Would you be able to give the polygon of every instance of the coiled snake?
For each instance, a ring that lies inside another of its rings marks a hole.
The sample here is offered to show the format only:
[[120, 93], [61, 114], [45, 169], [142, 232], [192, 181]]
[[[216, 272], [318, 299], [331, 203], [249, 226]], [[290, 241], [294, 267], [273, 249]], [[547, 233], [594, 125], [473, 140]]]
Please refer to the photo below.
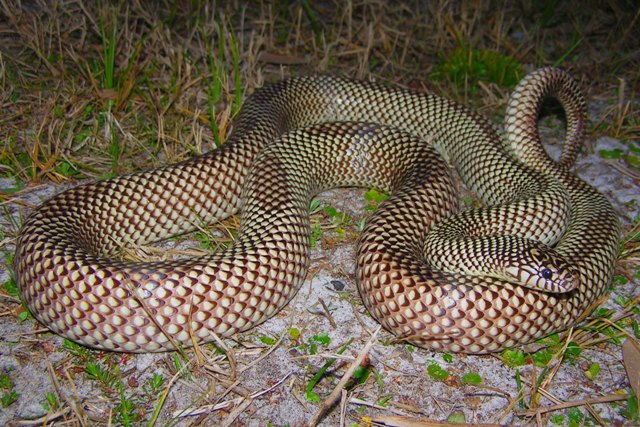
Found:
[[[90, 347], [136, 352], [169, 350], [246, 330], [270, 317], [288, 303], [304, 279], [309, 261], [309, 200], [317, 192], [336, 186], [376, 186], [393, 194], [368, 221], [357, 248], [357, 286], [370, 313], [398, 337], [431, 349], [475, 353], [491, 352], [530, 341], [575, 323], [608, 287], [618, 247], [619, 221], [608, 200], [568, 171], [582, 140], [584, 102], [574, 81], [562, 71], [546, 67], [527, 76], [511, 96], [503, 136], [481, 116], [442, 97], [328, 76], [291, 78], [257, 90], [242, 109], [230, 139], [220, 148], [197, 158], [163, 168], [79, 186], [51, 198], [32, 213], [19, 234], [15, 262], [18, 285], [33, 316], [53, 331]], [[167, 262], [136, 263], [115, 260], [123, 245], [147, 243], [194, 230], [196, 224], [216, 222], [241, 208], [241, 233], [230, 249], [204, 257]], [[536, 133], [538, 111], [545, 95], [558, 98], [568, 116], [565, 151], [557, 164], [546, 156]], [[467, 210], [444, 220], [458, 204], [444, 163], [433, 147], [455, 166], [468, 187], [482, 198], [488, 208]]]

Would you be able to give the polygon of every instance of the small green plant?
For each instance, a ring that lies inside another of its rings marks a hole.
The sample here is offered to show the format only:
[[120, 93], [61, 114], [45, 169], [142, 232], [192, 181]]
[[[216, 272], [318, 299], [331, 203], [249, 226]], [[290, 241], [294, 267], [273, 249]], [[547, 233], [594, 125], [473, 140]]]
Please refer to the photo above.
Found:
[[521, 409], [521, 410], [525, 408], [525, 404], [523, 386], [521, 375], [519, 369], [516, 369], [515, 376], [516, 384], [518, 393], [518, 397], [517, 404], [519, 409]]
[[376, 403], [378, 405], [384, 407], [386, 407], [388, 402], [393, 398], [393, 395], [387, 395], [389, 396], [384, 396], [379, 399]]
[[[126, 388], [123, 382], [120, 366], [125, 362], [128, 356], [123, 356], [112, 354], [106, 354], [97, 352], [77, 344], [65, 338], [63, 346], [74, 357], [76, 358], [75, 363], [86, 375], [89, 380], [95, 381], [100, 389], [106, 394], [110, 396], [117, 396], [118, 400], [115, 409], [114, 415], [119, 424], [127, 426], [131, 425], [140, 419], [140, 415], [137, 409], [140, 406], [136, 400], [135, 395], [125, 392]], [[52, 394], [47, 394], [45, 404], [48, 409], [55, 408], [59, 403], [56, 396]]]
[[434, 379], [441, 381], [445, 380], [449, 377], [449, 373], [436, 362], [434, 361], [429, 361], [427, 365], [427, 371], [428, 375]]
[[389, 198], [389, 194], [374, 188], [370, 188], [364, 195], [365, 200], [367, 200], [368, 204], [365, 209], [372, 212], [376, 210], [380, 204]]
[[78, 344], [66, 338], [65, 338], [63, 342], [63, 347], [72, 355], [78, 358], [80, 363], [83, 363], [94, 358], [93, 353], [88, 348]]
[[15, 390], [10, 390], [6, 391], [3, 391], [2, 395], [0, 399], [0, 403], [4, 409], [9, 406], [18, 400], [19, 396]]
[[26, 151], [25, 147], [18, 143], [16, 137], [11, 137], [6, 140], [5, 144], [5, 148], [0, 151], [0, 165], [4, 166], [0, 170], [2, 170], [1, 176], [6, 177], [16, 177], [16, 184], [13, 188], [3, 189], [3, 192], [14, 193], [22, 189], [25, 185], [19, 177], [30, 180], [35, 178], [36, 167], [30, 154]]
[[353, 373], [351, 378], [345, 385], [346, 390], [356, 386], [356, 385], [363, 384], [367, 381], [371, 374], [372, 370], [370, 366], [358, 366]]
[[599, 373], [601, 368], [599, 363], [591, 363], [589, 367], [584, 373], [585, 377], [586, 377], [590, 380], [594, 380], [594, 379], [598, 374]]
[[627, 400], [627, 406], [621, 410], [621, 415], [628, 419], [629, 421], [636, 422], [640, 421], [639, 400], [640, 400], [636, 395], [633, 389], [629, 389], [629, 396]]
[[345, 226], [350, 224], [352, 221], [351, 217], [345, 213], [340, 211], [335, 208], [331, 206], [325, 206], [324, 209], [325, 214], [328, 216], [332, 225], [332, 230], [340, 236], [344, 235], [345, 230]]
[[172, 358], [176, 372], [182, 372], [181, 376], [186, 379], [192, 380], [191, 372], [186, 364], [185, 365], [186, 358], [183, 354], [178, 354], [182, 352], [176, 352], [172, 354]]
[[479, 385], [483, 382], [482, 378], [479, 374], [475, 373], [471, 372], [473, 373], [468, 373], [462, 376], [462, 383], [468, 385]]
[[56, 411], [60, 406], [60, 404], [58, 398], [56, 394], [52, 392], [47, 392], [45, 395], [45, 402], [42, 404], [44, 409], [48, 411]]
[[581, 426], [585, 418], [583, 413], [577, 408], [570, 408], [567, 412], [567, 417], [568, 423], [566, 424], [570, 427], [576, 427]]
[[310, 244], [311, 248], [315, 248], [317, 245], [322, 239], [324, 233], [320, 224], [317, 223], [312, 226], [310, 236]]
[[514, 367], [521, 366], [525, 365], [527, 363], [528, 357], [525, 353], [519, 350], [508, 349], [502, 352], [502, 357], [505, 362], [508, 366]]
[[617, 148], [609, 150], [605, 149], [599, 150], [598, 153], [603, 159], [608, 160], [624, 160], [629, 166], [636, 167], [640, 167], [640, 149], [632, 141], [628, 145], [628, 150], [621, 148]]
[[2, 395], [0, 397], [0, 405], [4, 408], [9, 406], [18, 400], [19, 394], [14, 390], [15, 384], [11, 378], [9, 369], [4, 369], [0, 376], [0, 390], [2, 391]]
[[301, 334], [301, 332], [298, 328], [292, 327], [287, 330], [289, 337], [294, 342], [298, 340]]
[[459, 410], [455, 410], [451, 412], [451, 413], [447, 418], [447, 423], [456, 424], [466, 424], [466, 419], [463, 411]]
[[108, 366], [104, 366], [101, 362], [91, 361], [86, 363], [84, 370], [87, 375], [89, 379], [99, 382], [102, 386], [110, 389], [115, 386], [119, 379], [119, 368], [115, 365], [113, 372]]
[[19, 297], [19, 290], [16, 283], [15, 279], [12, 278], [4, 282], [2, 286], [4, 291], [10, 296], [13, 297]]
[[316, 355], [319, 346], [328, 346], [331, 342], [331, 338], [325, 333], [321, 333], [311, 337], [307, 342], [299, 346], [298, 345], [298, 349], [302, 351], [307, 351], [311, 355]]
[[507, 56], [495, 51], [480, 49], [474, 49], [462, 43], [450, 54], [441, 58], [441, 64], [436, 68], [433, 78], [440, 80], [448, 80], [461, 90], [466, 89], [472, 94], [477, 92], [477, 82], [490, 82], [506, 88], [514, 87], [520, 80], [524, 74], [522, 66], [515, 58]]
[[[330, 358], [318, 371], [307, 385], [305, 389], [305, 396], [309, 402], [320, 403], [320, 398], [313, 390], [313, 389], [325, 375], [327, 371], [333, 364], [337, 360], [334, 358]], [[312, 340], [328, 344], [330, 343], [330, 338], [324, 334], [313, 336]], [[342, 346], [336, 353], [337, 355], [343, 354], [353, 341], [351, 338], [347, 343]], [[361, 377], [365, 374], [361, 373]], [[315, 354], [314, 352], [309, 354]]]
[[272, 346], [276, 344], [278, 340], [274, 338], [264, 335], [260, 336], [257, 338], [264, 344], [268, 346]]
[[[130, 426], [141, 419], [141, 414], [140, 403], [134, 393], [127, 388], [123, 382], [120, 366], [126, 358], [109, 354], [106, 355], [89, 350], [70, 341], [65, 340], [65, 347], [77, 357], [80, 365], [84, 365], [83, 370], [88, 379], [96, 382], [98, 386], [104, 393], [117, 399], [114, 412], [114, 418], [119, 425]], [[47, 396], [47, 404], [50, 406], [58, 400], [51, 400], [56, 396]]]
[[115, 104], [117, 84], [115, 70], [116, 47], [118, 44], [118, 21], [116, 11], [112, 9], [108, 23], [101, 17], [99, 24], [103, 50], [102, 65], [103, 67], [101, 79], [103, 91], [107, 94], [103, 111], [97, 115], [101, 117], [101, 121], [105, 126], [105, 133], [109, 141], [107, 151], [111, 160], [111, 171], [108, 177], [112, 177], [117, 175], [120, 167], [120, 160], [123, 153], [123, 147], [117, 136], [112, 115], [112, 111]]
[[321, 204], [320, 200], [313, 198], [310, 203], [309, 210], [310, 215], [312, 215], [318, 213], [321, 208]]
[[118, 388], [119, 388], [119, 403], [115, 409], [116, 416], [116, 420], [121, 422], [122, 425], [126, 426], [130, 426], [135, 423], [140, 419], [138, 412], [136, 411], [137, 407], [136, 401], [129, 396], [126, 395], [124, 391], [124, 387], [121, 382]]
[[[340, 238], [344, 237], [348, 226], [353, 225], [353, 219], [347, 214], [338, 210], [332, 206], [322, 206], [318, 199], [313, 199], [310, 204], [310, 214], [312, 217], [312, 221], [310, 237], [311, 247], [315, 247], [320, 240], [325, 236], [325, 232], [329, 230]], [[317, 220], [316, 217], [321, 214], [322, 220]]]
[[156, 396], [163, 391], [165, 383], [165, 379], [162, 374], [158, 373], [154, 373], [148, 380], [147, 384], [142, 388], [146, 393], [152, 396]]
[[75, 165], [67, 161], [63, 161], [55, 167], [55, 171], [61, 175], [67, 177], [72, 177], [81, 178], [83, 177], [78, 167]]
[[624, 156], [625, 152], [624, 150], [620, 148], [615, 148], [617, 149], [605, 150], [607, 149], [602, 149], [598, 151], [598, 153], [603, 159], [607, 160], [611, 160], [620, 159]]
[[200, 243], [200, 247], [207, 250], [211, 251], [215, 251], [219, 249], [224, 250], [226, 245], [220, 245], [217, 238], [209, 229], [205, 230], [194, 233], [194, 238]]

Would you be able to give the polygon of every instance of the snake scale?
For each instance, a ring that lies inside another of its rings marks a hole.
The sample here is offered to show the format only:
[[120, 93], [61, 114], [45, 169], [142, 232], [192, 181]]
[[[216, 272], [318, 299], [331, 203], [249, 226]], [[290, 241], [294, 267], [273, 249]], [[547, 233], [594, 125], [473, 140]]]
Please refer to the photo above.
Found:
[[[308, 204], [315, 193], [338, 186], [375, 186], [392, 193], [367, 222], [357, 247], [356, 282], [366, 308], [380, 323], [399, 338], [431, 349], [483, 354], [527, 342], [575, 324], [608, 288], [618, 248], [620, 226], [616, 213], [604, 197], [569, 171], [582, 141], [585, 104], [574, 80], [564, 71], [545, 67], [526, 76], [509, 100], [504, 135], [479, 114], [439, 96], [330, 76], [289, 78], [257, 90], [243, 106], [231, 137], [218, 149], [175, 165], [84, 185], [60, 193], [38, 207], [23, 225], [17, 243], [15, 270], [22, 295], [33, 316], [56, 333], [94, 348], [133, 352], [163, 351], [245, 331], [270, 317], [288, 303], [303, 282], [310, 261]], [[198, 224], [215, 222], [241, 209], [241, 233], [228, 250], [197, 258], [157, 262], [130, 262], [117, 259], [124, 246], [151, 242], [194, 230]], [[536, 121], [544, 97], [555, 97], [565, 109], [567, 120], [565, 149], [559, 163], [549, 159], [539, 141]], [[443, 157], [454, 166], [466, 184], [486, 205], [449, 216], [458, 209], [457, 195]]]

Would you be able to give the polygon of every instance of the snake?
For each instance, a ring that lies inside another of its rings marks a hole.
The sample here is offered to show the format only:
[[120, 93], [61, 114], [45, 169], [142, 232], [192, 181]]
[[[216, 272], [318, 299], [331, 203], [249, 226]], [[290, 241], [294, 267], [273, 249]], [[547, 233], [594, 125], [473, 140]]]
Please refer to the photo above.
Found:
[[[294, 76], [259, 88], [244, 102], [228, 139], [219, 148], [176, 164], [77, 186], [59, 193], [37, 207], [24, 222], [17, 239], [14, 267], [22, 298], [36, 319], [55, 333], [92, 348], [128, 352], [170, 351], [230, 336], [251, 329], [280, 311], [302, 286], [310, 263], [309, 202], [317, 193], [340, 186], [375, 187], [391, 194], [367, 221], [356, 247], [355, 282], [367, 312], [397, 338], [432, 350], [482, 354], [524, 344], [576, 324], [586, 316], [611, 283], [620, 237], [619, 218], [607, 198], [570, 171], [584, 138], [585, 101], [575, 80], [566, 71], [543, 67], [524, 77], [509, 99], [503, 130], [470, 108], [431, 93], [329, 75]], [[213, 224], [240, 211], [239, 236], [227, 249], [198, 257], [146, 262], [122, 259], [124, 249], [194, 231], [202, 224]], [[566, 111], [565, 147], [558, 162], [548, 157], [538, 135], [537, 122], [544, 99], [555, 98]], [[461, 208], [453, 173], [480, 199], [481, 206]]]

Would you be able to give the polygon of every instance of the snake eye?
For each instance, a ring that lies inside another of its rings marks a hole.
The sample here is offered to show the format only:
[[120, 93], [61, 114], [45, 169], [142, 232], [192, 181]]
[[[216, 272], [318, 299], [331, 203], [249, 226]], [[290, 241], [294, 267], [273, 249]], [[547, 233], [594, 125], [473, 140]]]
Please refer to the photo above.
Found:
[[541, 272], [542, 277], [547, 280], [549, 280], [553, 277], [553, 273], [550, 269], [546, 268], [544, 268]]

